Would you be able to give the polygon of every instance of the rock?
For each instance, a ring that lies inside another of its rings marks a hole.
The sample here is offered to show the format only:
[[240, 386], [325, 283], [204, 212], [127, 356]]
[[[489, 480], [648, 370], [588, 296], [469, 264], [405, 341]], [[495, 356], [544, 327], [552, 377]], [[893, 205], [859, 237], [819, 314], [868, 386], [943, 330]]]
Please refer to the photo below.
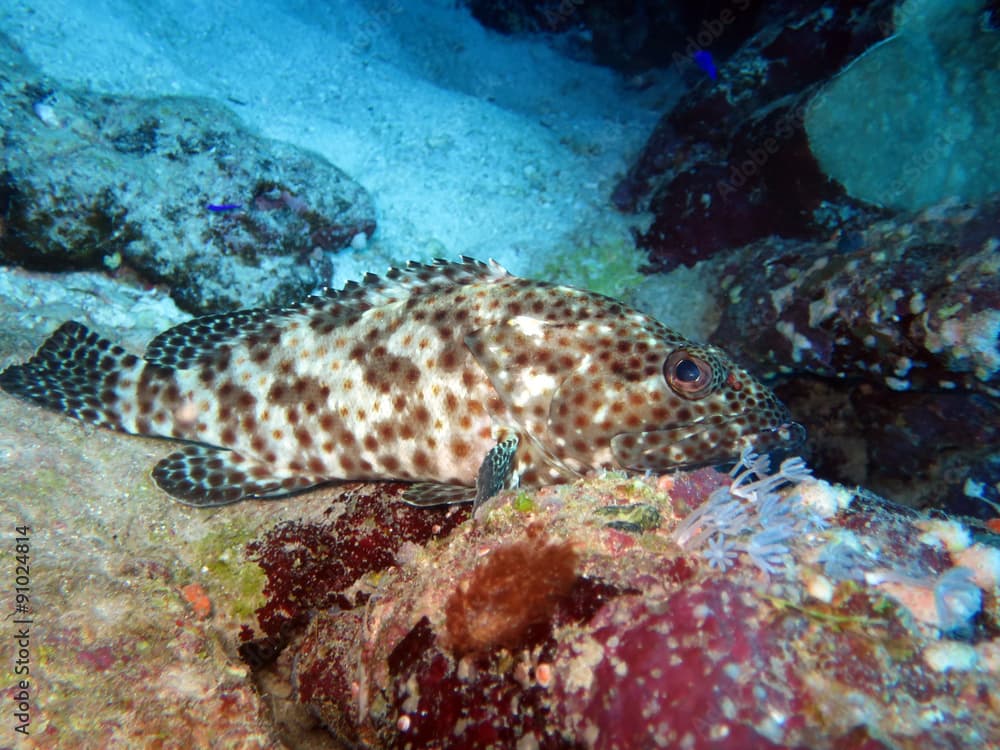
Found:
[[6, 104], [0, 112], [0, 129], [4, 134], [4, 170], [0, 175], [0, 260], [42, 270], [97, 269], [133, 274], [147, 284], [165, 285], [182, 309], [198, 313], [257, 306], [278, 306], [301, 298], [327, 280], [313, 257], [313, 249], [336, 250], [350, 245], [360, 233], [370, 236], [375, 228], [372, 201], [362, 187], [317, 155], [251, 134], [229, 110], [209, 100], [185, 97], [133, 98], [65, 88], [41, 74], [0, 35], [0, 87]]
[[1000, 72], [995, 64], [1000, 55], [1000, 34], [983, 23], [983, 3], [973, 0], [907, 0], [895, 12], [895, 34], [852, 62], [809, 103], [806, 119], [809, 143], [823, 171], [841, 183], [850, 195], [866, 202], [898, 209], [918, 210], [951, 198], [970, 203], [986, 198], [1000, 187], [1000, 164], [994, 156], [1000, 148]]
[[948, 389], [1000, 396], [1000, 351], [996, 340], [1000, 327], [1000, 254], [1000, 200], [977, 207], [943, 207], [937, 212], [872, 223], [861, 232], [844, 234], [826, 243], [764, 240], [733, 253], [717, 266], [725, 305], [716, 338], [767, 370], [841, 378], [860, 378], [898, 391]]
[[[0, 398], [0, 508], [7, 519], [11, 570], [14, 575], [15, 534], [25, 538], [21, 550], [26, 571], [27, 619], [26, 672], [29, 723], [26, 747], [123, 747], [174, 746], [172, 737], [206, 747], [217, 741], [235, 747], [278, 749], [282, 746], [251, 678], [251, 669], [234, 658], [236, 644], [225, 644], [223, 634], [237, 632], [240, 619], [253, 614], [264, 578], [259, 570], [236, 562], [246, 538], [253, 538], [262, 519], [250, 509], [228, 518], [198, 516], [160, 496], [147, 472], [152, 445], [125, 439], [106, 431], [91, 432], [43, 410], [25, 409], [15, 399]], [[186, 586], [198, 582], [212, 601], [211, 617], [199, 620], [183, 593]], [[2, 648], [8, 687], [14, 687], [14, 625], [8, 620], [8, 641]], [[8, 745], [16, 746], [12, 716]]]
[[803, 124], [805, 108], [822, 82], [875, 42], [885, 37], [891, 28], [892, 0], [878, 0], [864, 4], [845, 3], [843, 8], [817, 3], [772, 9], [758, 31], [720, 67], [717, 81], [705, 77], [661, 120], [633, 167], [615, 190], [611, 200], [624, 211], [651, 210], [654, 223], [636, 239], [650, 253], [651, 269], [667, 270], [770, 235], [804, 239], [825, 237], [835, 228], [866, 222], [879, 213], [846, 195], [841, 187], [823, 173], [810, 151]]
[[[825, 518], [817, 531], [787, 535], [788, 546], [770, 575], [763, 575], [747, 554], [736, 554], [727, 570], [715, 569], [696, 529], [678, 536], [678, 522], [730, 479], [711, 470], [646, 481], [613, 474], [535, 493], [508, 493], [491, 501], [476, 518], [435, 543], [408, 551], [376, 576], [364, 575], [341, 591], [356, 604], [314, 611], [304, 633], [291, 638], [282, 656], [299, 700], [309, 704], [340, 741], [359, 747], [461, 747], [630, 748], [666, 744], [697, 747], [838, 748], [866, 737], [947, 747], [972, 730], [992, 742], [1000, 738], [993, 694], [1000, 681], [1000, 666], [990, 661], [1000, 639], [996, 596], [988, 593], [1000, 576], [1000, 555], [981, 544], [971, 546], [962, 528], [895, 511], [877, 500], [809, 479], [771, 499], [776, 503], [803, 503]], [[610, 529], [593, 511], [600, 505], [638, 503], [658, 508], [664, 524], [643, 534]], [[924, 663], [956, 650], [963, 658], [947, 661], [951, 674], [922, 668]], [[770, 533], [762, 509], [743, 534]], [[295, 568], [269, 579], [268, 590], [284, 589]], [[934, 625], [954, 615], [955, 631], [943, 635]], [[954, 611], [935, 609], [933, 593], [956, 605]], [[920, 718], [930, 701], [935, 707], [941, 721]], [[978, 672], [968, 664], [994, 664]]]
[[1000, 441], [1000, 407], [995, 400], [975, 393], [899, 392], [856, 380], [826, 380], [802, 378], [780, 384], [775, 390], [806, 428], [809, 436], [806, 452], [818, 475], [852, 486], [860, 485], [912, 508], [937, 509], [956, 515], [986, 521], [996, 516], [994, 508], [982, 500], [1000, 501], [996, 488], [1000, 483], [1000, 464], [995, 457], [995, 447]]
[[[1000, 481], [988, 450], [996, 445], [1000, 390], [1000, 287], [996, 285], [1000, 219], [995, 158], [997, 33], [980, 4], [909, 1], [773, 7], [755, 35], [719, 68], [718, 81], [701, 80], [662, 120], [612, 199], [623, 211], [652, 211], [652, 224], [636, 239], [650, 254], [649, 271], [693, 265], [721, 318], [711, 340], [780, 380], [778, 392], [808, 429], [817, 470], [836, 480], [865, 485], [918, 508], [933, 505], [976, 516], [990, 512], [966, 490]], [[653, 276], [642, 293], [655, 300]], [[927, 108], [947, 116], [928, 118]]]
[[986, 505], [967, 497], [968, 480], [991, 486], [1000, 479], [996, 464], [987, 458], [1000, 438], [1000, 281], [997, 273], [1000, 242], [1000, 199], [975, 207], [951, 205], [877, 222], [824, 243], [767, 239], [707, 262], [701, 272], [721, 280], [715, 299], [721, 322], [711, 337], [738, 360], [755, 362], [753, 369], [789, 381], [776, 389], [796, 417], [806, 425], [814, 464], [818, 472], [838, 481], [862, 485], [916, 507], [931, 505], [974, 516], [989, 512]]

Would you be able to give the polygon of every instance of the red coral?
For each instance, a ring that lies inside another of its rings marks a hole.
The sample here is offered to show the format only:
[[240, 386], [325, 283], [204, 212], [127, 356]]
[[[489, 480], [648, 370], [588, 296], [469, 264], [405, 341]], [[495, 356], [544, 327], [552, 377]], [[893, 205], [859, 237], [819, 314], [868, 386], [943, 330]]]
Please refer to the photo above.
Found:
[[[801, 686], [797, 676], [785, 668], [788, 658], [781, 643], [795, 631], [786, 623], [763, 620], [740, 587], [722, 578], [701, 586], [685, 586], [664, 600], [655, 601], [640, 597], [619, 599], [596, 615], [589, 634], [581, 641], [564, 640], [554, 660], [556, 672], [553, 700], [559, 714], [552, 720], [579, 735], [589, 731], [597, 738], [593, 746], [610, 750], [663, 744], [671, 747], [687, 745], [718, 750], [781, 747], [758, 731], [772, 713], [786, 717], [784, 732], [801, 724]], [[598, 643], [600, 658], [591, 663], [582, 655]], [[727, 699], [728, 715], [719, 702], [723, 696]]]
[[435, 537], [446, 535], [467, 517], [468, 510], [463, 508], [426, 509], [413, 507], [398, 501], [397, 493], [382, 485], [373, 491], [358, 488], [343, 495], [342, 511], [332, 523], [287, 522], [272, 529], [262, 538], [247, 545], [248, 557], [259, 564], [268, 577], [264, 592], [268, 602], [257, 611], [261, 630], [268, 636], [280, 637], [292, 626], [306, 623], [311, 611], [325, 609], [335, 605], [348, 609], [358, 602], [348, 600], [342, 593], [361, 575], [393, 566], [399, 548], [406, 542], [421, 544]]

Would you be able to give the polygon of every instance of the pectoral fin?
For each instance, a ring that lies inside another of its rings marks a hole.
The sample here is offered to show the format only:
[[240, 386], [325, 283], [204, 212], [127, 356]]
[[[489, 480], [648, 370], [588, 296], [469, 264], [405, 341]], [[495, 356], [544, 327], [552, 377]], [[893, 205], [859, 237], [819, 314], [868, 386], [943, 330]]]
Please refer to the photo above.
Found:
[[504, 439], [491, 449], [486, 455], [478, 473], [473, 512], [491, 497], [503, 490], [516, 485], [516, 476], [514, 472], [514, 460], [519, 441], [517, 435], [513, 435]]
[[452, 485], [428, 482], [420, 482], [409, 485], [404, 492], [401, 499], [408, 504], [420, 507], [431, 507], [443, 505], [468, 502], [475, 499], [476, 493], [474, 488], [460, 485]]
[[516, 485], [517, 478], [514, 471], [514, 460], [519, 441], [515, 434], [502, 440], [488, 451], [480, 467], [475, 488], [463, 486], [424, 482], [415, 483], [409, 486], [403, 494], [402, 499], [409, 504], [417, 506], [426, 507], [474, 501], [474, 510], [491, 497], [503, 490]]

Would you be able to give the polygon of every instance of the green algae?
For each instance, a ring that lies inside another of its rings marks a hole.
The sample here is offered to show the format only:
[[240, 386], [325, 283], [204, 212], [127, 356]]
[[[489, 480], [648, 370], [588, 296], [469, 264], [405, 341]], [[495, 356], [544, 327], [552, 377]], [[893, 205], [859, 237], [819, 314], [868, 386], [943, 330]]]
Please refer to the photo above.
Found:
[[259, 528], [229, 523], [215, 530], [193, 543], [194, 561], [201, 567], [196, 579], [204, 585], [216, 609], [240, 620], [250, 619], [266, 602], [263, 591], [267, 576], [258, 564], [246, 558], [245, 551], [247, 544], [259, 535]]
[[557, 281], [572, 286], [580, 287], [619, 299], [628, 290], [638, 285], [645, 278], [638, 270], [647, 260], [645, 254], [636, 247], [630, 236], [623, 230], [596, 230], [584, 238], [575, 238], [572, 244], [549, 255], [538, 277]]
[[531, 496], [527, 493], [522, 491], [515, 498], [512, 505], [515, 510], [522, 513], [527, 513], [532, 512], [536, 509], [536, 505]]

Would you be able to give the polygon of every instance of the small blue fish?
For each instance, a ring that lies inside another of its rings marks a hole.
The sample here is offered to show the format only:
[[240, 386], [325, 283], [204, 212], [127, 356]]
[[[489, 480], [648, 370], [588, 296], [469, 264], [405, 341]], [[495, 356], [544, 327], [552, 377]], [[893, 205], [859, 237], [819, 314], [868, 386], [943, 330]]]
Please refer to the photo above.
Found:
[[693, 59], [706, 73], [712, 80], [718, 79], [718, 71], [714, 63], [711, 53], [706, 50], [700, 50], [694, 53]]
[[243, 204], [229, 204], [231, 203], [217, 204], [210, 203], [206, 205], [206, 209], [213, 212], [225, 212], [238, 210], [243, 208]]

